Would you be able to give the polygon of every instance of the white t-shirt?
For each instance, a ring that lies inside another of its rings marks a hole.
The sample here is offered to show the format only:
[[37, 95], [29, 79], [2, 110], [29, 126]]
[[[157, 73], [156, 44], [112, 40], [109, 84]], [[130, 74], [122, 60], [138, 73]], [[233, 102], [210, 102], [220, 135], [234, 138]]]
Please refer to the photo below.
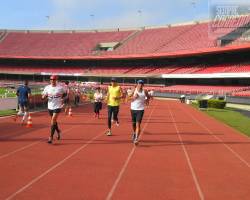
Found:
[[49, 86], [46, 86], [43, 92], [43, 95], [46, 95], [48, 98], [48, 109], [52, 110], [59, 109], [63, 107], [63, 100], [62, 98], [64, 93], [66, 93], [65, 89], [61, 86], [57, 85], [53, 87], [52, 85], [47, 85]]
[[97, 102], [101, 102], [101, 101], [103, 97], [102, 93], [96, 93], [98, 92], [94, 93], [94, 101]]
[[131, 110], [144, 110], [145, 104], [145, 100], [146, 94], [145, 96], [145, 92], [143, 89], [141, 92], [137, 91], [137, 90], [136, 88], [133, 95], [134, 97], [137, 93], [138, 95], [138, 97], [134, 100], [131, 102]]

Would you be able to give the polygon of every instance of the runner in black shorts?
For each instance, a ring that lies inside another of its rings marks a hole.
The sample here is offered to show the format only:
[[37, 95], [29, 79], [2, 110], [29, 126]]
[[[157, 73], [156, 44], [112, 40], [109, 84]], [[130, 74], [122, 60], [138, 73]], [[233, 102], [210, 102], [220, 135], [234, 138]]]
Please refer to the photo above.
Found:
[[133, 125], [137, 123], [135, 122], [141, 123], [143, 118], [144, 112], [144, 110], [131, 110], [131, 114]]
[[141, 124], [143, 117], [144, 113], [145, 103], [150, 100], [148, 99], [150, 98], [147, 91], [143, 89], [144, 84], [143, 80], [139, 80], [138, 82], [137, 80], [137, 85], [135, 89], [132, 93], [131, 111], [132, 125], [133, 130], [132, 137], [133, 143], [137, 145], [138, 143], [139, 138], [141, 130]]
[[66, 116], [69, 112], [70, 106], [70, 92], [69, 85], [69, 81], [65, 81], [65, 87], [66, 95], [64, 99], [64, 103], [65, 109], [64, 110]]
[[44, 91], [43, 92], [42, 99], [48, 98], [48, 110], [49, 114], [51, 117], [51, 127], [50, 136], [48, 140], [48, 143], [52, 143], [55, 131], [57, 131], [58, 134], [57, 139], [59, 140], [61, 137], [60, 132], [61, 134], [61, 130], [59, 129], [57, 121], [59, 114], [61, 111], [63, 104], [63, 97], [64, 97], [66, 92], [62, 86], [57, 85], [57, 76], [53, 75], [50, 78], [50, 80], [51, 84], [45, 87]]

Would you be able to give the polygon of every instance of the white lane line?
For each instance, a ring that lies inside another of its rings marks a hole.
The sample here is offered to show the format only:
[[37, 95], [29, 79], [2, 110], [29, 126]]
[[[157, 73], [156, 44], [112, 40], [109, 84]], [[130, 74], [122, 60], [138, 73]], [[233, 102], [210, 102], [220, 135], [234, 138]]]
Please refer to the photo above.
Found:
[[198, 120], [191, 114], [184, 109], [181, 109], [185, 112], [190, 116], [191, 116], [192, 119], [195, 120], [196, 123], [206, 130], [209, 134], [215, 138], [222, 144], [235, 156], [243, 163], [249, 168], [250, 168], [250, 164], [244, 159], [236, 152], [232, 149], [229, 145], [225, 144], [225, 142], [217, 136], [206, 126]]
[[[135, 147], [134, 145], [128, 156], [117, 177], [108, 194], [106, 198], [106, 200], [110, 200], [112, 197], [122, 177], [132, 157], [136, 149], [136, 145]], [[143, 134], [144, 130], [147, 126], [149, 121], [151, 118], [152, 114], [155, 109], [156, 105], [155, 105], [150, 114], [145, 125], [144, 126], [141, 132], [142, 132], [141, 137]]]
[[[9, 138], [13, 137], [17, 137], [21, 136], [27, 132], [27, 131], [24, 130], [28, 130], [24, 128], [26, 127], [23, 127], [20, 125], [21, 130], [20, 131], [12, 132], [10, 132], [15, 134], [5, 135], [0, 136], [0, 141], [7, 140], [12, 140]], [[30, 128], [31, 131], [27, 133], [30, 134], [34, 132], [38, 130], [36, 129], [33, 129], [31, 130]], [[37, 129], [40, 131], [47, 128], [43, 127], [44, 128], [41, 128]]]
[[51, 167], [43, 173], [37, 177], [32, 180], [21, 188], [14, 193], [7, 197], [6, 200], [8, 200], [12, 199], [18, 195], [20, 193], [24, 191], [32, 185], [44, 177], [52, 171], [64, 163], [78, 153], [90, 144], [96, 139], [99, 137], [104, 135], [103, 131], [102, 133], [94, 137], [85, 144], [80, 147], [77, 149], [72, 153], [62, 160], [56, 164]]
[[172, 112], [170, 108], [169, 107], [168, 105], [168, 109], [169, 111], [173, 122], [177, 133], [183, 150], [189, 167], [197, 190], [200, 198], [202, 200], [206, 199], [204, 197], [204, 195], [202, 191], [196, 174], [192, 165], [192, 163], [189, 155], [183, 142], [183, 140], [180, 134], [180, 132], [178, 128]]
[[[34, 142], [30, 144], [24, 146], [13, 151], [0, 156], [0, 160], [1, 159], [5, 158], [16, 153], [24, 150], [29, 148], [30, 147], [31, 147], [43, 141], [46, 141], [46, 139], [42, 139], [36, 142]], [[65, 134], [64, 133], [66, 133], [75, 128], [77, 127], [72, 127], [68, 129], [67, 129], [64, 131], [63, 131], [63, 135], [67, 135]], [[80, 126], [79, 124], [78, 126]]]
[[[222, 126], [226, 127], [230, 129], [238, 134], [239, 134], [245, 138], [249, 140], [250, 140], [250, 137], [241, 132], [237, 130], [225, 123], [222, 123], [218, 120], [214, 118], [213, 117], [208, 115], [204, 113], [202, 113], [202, 114], [210, 119], [214, 120], [219, 123], [221, 123]], [[194, 107], [193, 109], [195, 109]]]
[[[1, 155], [0, 158], [1, 159], [5, 158], [16, 153], [29, 148], [30, 147], [31, 147], [47, 139], [42, 139], [36, 142], [34, 142], [30, 144], [26, 145], [11, 152]], [[68, 132], [73, 129], [77, 127], [82, 126], [82, 125], [78, 125], [74, 127], [72, 127], [70, 128], [65, 130], [64, 132], [63, 130], [63, 135], [68, 135], [64, 133]], [[88, 122], [93, 121], [91, 120], [93, 119], [86, 121]], [[82, 124], [84, 125], [86, 124]], [[45, 129], [44, 127], [43, 129]]]
[[[4, 119], [14, 117], [12, 116], [17, 116], [14, 114], [6, 116], [0, 116], [0, 119]], [[42, 109], [42, 110], [30, 112], [32, 114], [37, 113], [44, 112], [48, 111], [46, 109]]]
[[[21, 131], [17, 131], [13, 134], [9, 135], [5, 136], [7, 135], [0, 135], [0, 136], [1, 141], [3, 137], [3, 139], [8, 139], [8, 137], [15, 136], [19, 136], [20, 133], [21, 135], [24, 131], [25, 133], [24, 129], [21, 129]], [[40, 113], [48, 111], [46, 110], [42, 110], [38, 111], [30, 112], [31, 114], [36, 113]], [[16, 115], [10, 115], [12, 116], [0, 117], [0, 119], [3, 118], [10, 118]], [[15, 124], [20, 126], [20, 128], [24, 128], [25, 127], [21, 127], [21, 125], [17, 122], [15, 123], [13, 120], [14, 124]], [[36, 130], [32, 130], [32, 131], [28, 133], [34, 133], [32, 132]], [[46, 128], [42, 128], [40, 130], [44, 129]]]

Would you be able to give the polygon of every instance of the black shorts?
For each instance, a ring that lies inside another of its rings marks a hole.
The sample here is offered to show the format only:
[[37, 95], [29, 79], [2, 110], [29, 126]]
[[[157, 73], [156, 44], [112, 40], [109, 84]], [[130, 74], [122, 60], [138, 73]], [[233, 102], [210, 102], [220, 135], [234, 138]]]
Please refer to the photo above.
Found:
[[53, 116], [53, 113], [60, 113], [61, 111], [61, 109], [59, 108], [57, 109], [52, 110], [48, 109], [48, 111], [50, 116]]
[[144, 110], [131, 110], [132, 123], [133, 122], [134, 123], [139, 122], [140, 124], [143, 118], [144, 112]]
[[20, 101], [19, 104], [20, 107], [23, 108], [28, 108], [29, 106], [29, 102], [27, 101]]
[[97, 110], [101, 110], [102, 108], [102, 102], [94, 102], [94, 110], [96, 111]]

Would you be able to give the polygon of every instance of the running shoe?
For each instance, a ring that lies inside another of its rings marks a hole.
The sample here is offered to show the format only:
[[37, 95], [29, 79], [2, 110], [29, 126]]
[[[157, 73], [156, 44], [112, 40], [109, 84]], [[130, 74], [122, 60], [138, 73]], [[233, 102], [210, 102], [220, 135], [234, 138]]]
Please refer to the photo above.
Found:
[[139, 141], [138, 142], [138, 138], [135, 138], [133, 142], [135, 145], [138, 145]]
[[133, 131], [132, 136], [132, 141], [134, 141], [136, 137], [136, 135]]
[[111, 136], [112, 135], [111, 130], [108, 130], [106, 133], [107, 136]]
[[116, 122], [116, 126], [118, 127], [119, 126], [119, 122], [117, 120]]
[[133, 142], [136, 146], [139, 142], [138, 134], [137, 136], [135, 133], [135, 136]]
[[48, 142], [50, 145], [52, 143], [52, 139], [53, 138], [49, 137]]

